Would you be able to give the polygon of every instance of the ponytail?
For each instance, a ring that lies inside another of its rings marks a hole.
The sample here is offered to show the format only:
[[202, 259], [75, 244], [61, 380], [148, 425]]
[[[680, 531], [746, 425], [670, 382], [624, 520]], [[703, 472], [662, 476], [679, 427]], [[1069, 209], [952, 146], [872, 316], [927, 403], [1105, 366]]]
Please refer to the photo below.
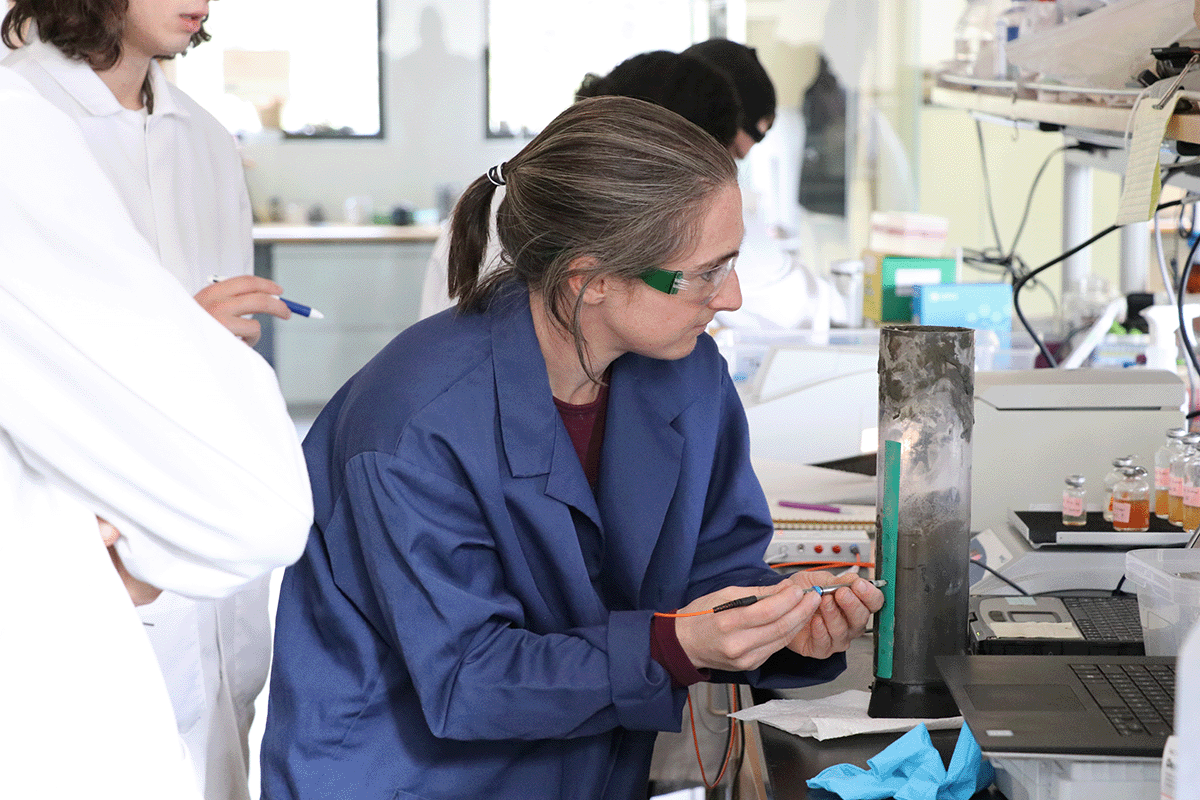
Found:
[[459, 310], [476, 309], [482, 306], [483, 296], [480, 290], [480, 276], [487, 250], [491, 217], [491, 207], [496, 184], [485, 176], [477, 179], [467, 189], [456, 204], [451, 217], [448, 274], [449, 296], [457, 299]]

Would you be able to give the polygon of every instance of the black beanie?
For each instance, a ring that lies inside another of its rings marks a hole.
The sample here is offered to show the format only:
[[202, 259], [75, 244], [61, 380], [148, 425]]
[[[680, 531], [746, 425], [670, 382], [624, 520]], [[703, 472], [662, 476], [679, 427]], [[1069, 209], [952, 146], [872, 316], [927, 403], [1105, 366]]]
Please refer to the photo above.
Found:
[[725, 148], [731, 144], [741, 124], [741, 109], [736, 90], [726, 72], [699, 58], [667, 51], [653, 51], [636, 55], [624, 61], [605, 76], [588, 74], [576, 93], [577, 98], [611, 95], [631, 97], [654, 103], [677, 113], [705, 130]]
[[742, 106], [741, 128], [756, 141], [761, 140], [763, 134], [758, 128], [758, 123], [763, 117], [773, 119], [776, 111], [776, 95], [772, 81], [759, 61], [754, 49], [742, 44], [725, 39], [711, 39], [688, 47], [684, 53], [704, 60], [725, 72], [734, 84]]

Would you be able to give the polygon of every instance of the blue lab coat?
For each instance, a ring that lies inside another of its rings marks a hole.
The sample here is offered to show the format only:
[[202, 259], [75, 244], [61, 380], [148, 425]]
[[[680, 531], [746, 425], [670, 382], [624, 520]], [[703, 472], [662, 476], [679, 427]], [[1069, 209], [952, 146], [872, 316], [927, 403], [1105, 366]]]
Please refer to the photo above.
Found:
[[[441, 313], [401, 333], [337, 393], [320, 415], [305, 442], [317, 514], [305, 554], [285, 575], [281, 591], [262, 763], [264, 799], [321, 799], [643, 798], [656, 730], [679, 730], [685, 694], [650, 655], [650, 616], [727, 585], [765, 585], [780, 579], [761, 559], [772, 532], [766, 501], [749, 463], [746, 419], [724, 362], [707, 334], [684, 360], [663, 361], [627, 354], [613, 363], [598, 488], [593, 494], [552, 399], [524, 288], [509, 286], [484, 314]], [[784, 650], [755, 673], [719, 677], [793, 687], [829, 680], [844, 668], [844, 655], [814, 661]]]

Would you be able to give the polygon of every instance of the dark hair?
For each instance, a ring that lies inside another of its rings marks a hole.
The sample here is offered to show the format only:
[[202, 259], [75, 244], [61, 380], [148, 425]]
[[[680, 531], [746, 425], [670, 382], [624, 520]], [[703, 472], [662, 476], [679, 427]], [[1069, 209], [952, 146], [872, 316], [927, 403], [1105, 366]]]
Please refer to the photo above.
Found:
[[[24, 44], [30, 23], [35, 25], [38, 38], [55, 47], [69, 58], [85, 62], [95, 70], [106, 70], [118, 63], [122, 55], [122, 41], [129, 0], [16, 0], [0, 25], [0, 39], [7, 47], [15, 49]], [[195, 46], [211, 38], [203, 27], [191, 37], [191, 46]], [[148, 106], [152, 106], [153, 99], [148, 75], [142, 90]]]
[[733, 84], [724, 72], [697, 58], [664, 50], [638, 54], [620, 63], [604, 76], [588, 74], [576, 93], [577, 98], [604, 96], [621, 96], [637, 98], [668, 108], [702, 128], [727, 148], [733, 141], [739, 125], [741, 107]]
[[496, 230], [502, 250], [501, 266], [481, 278], [480, 271], [486, 253], [491, 204], [496, 185], [486, 175], [475, 180], [461, 196], [452, 215], [448, 277], [451, 296], [457, 298], [460, 312], [483, 310], [499, 285], [514, 278], [541, 294], [546, 312], [573, 336], [580, 361], [592, 379], [578, 322], [583, 295], [570, 292], [571, 264], [579, 258], [591, 258], [595, 265], [582, 271], [584, 286], [602, 275], [634, 280], [644, 272], [670, 262], [691, 247], [709, 203], [719, 188], [736, 184], [736, 168], [729, 153], [702, 129], [663, 107], [633, 98], [607, 96], [580, 100], [563, 111], [501, 169], [507, 192], [496, 213]]
[[773, 121], [776, 111], [776, 95], [774, 86], [768, 74], [759, 61], [755, 50], [745, 45], [725, 39], [711, 39], [688, 47], [683, 53], [696, 57], [725, 72], [734, 84], [742, 109], [741, 127], [754, 141], [761, 141], [764, 134], [757, 126], [763, 117]]

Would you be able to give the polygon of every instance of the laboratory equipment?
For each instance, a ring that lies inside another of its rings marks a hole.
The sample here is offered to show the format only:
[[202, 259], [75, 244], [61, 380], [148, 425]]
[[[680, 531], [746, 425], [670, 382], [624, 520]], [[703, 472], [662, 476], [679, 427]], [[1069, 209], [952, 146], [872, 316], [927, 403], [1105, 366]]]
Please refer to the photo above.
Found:
[[1113, 451], [1148, 458], [1159, 447], [1164, 429], [1183, 426], [1184, 381], [1173, 372], [1135, 369], [1117, 370], [1060, 370], [1042, 369], [977, 373], [975, 383], [971, 513], [973, 531], [1006, 529], [1009, 510], [1042, 506], [1057, 507], [1064, 475], [1080, 473], [1099, 483], [1110, 468]]
[[875, 677], [868, 712], [872, 717], [936, 717], [957, 715], [957, 708], [942, 679], [935, 660], [938, 655], [960, 654], [966, 651], [970, 512], [974, 330], [962, 328], [889, 325], [881, 330], [879, 352], [879, 435], [877, 459], [879, 521], [875, 547], [875, 576], [887, 581], [884, 607], [876, 614]]
[[797, 464], [818, 464], [874, 453], [877, 443], [877, 395], [878, 329], [836, 329], [820, 332], [797, 330], [746, 330], [726, 328], [713, 335], [729, 366], [746, 411], [749, 429], [751, 454], [754, 458]]

